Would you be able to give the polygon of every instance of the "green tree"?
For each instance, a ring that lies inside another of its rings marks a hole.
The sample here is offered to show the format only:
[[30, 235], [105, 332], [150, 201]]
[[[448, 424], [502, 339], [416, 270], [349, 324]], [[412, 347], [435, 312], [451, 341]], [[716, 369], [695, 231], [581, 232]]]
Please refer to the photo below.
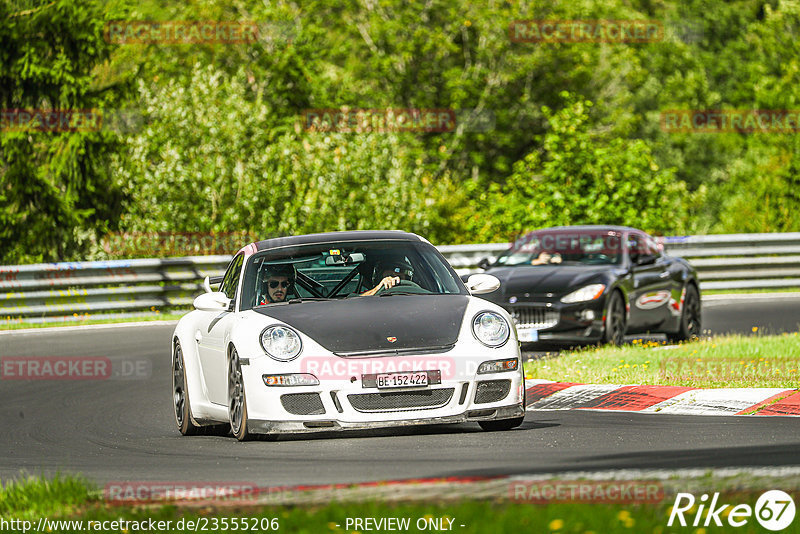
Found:
[[[111, 184], [108, 171], [108, 155], [116, 149], [116, 136], [108, 131], [60, 132], [17, 127], [8, 116], [0, 137], [0, 262], [54, 261], [79, 257], [93, 235], [114, 226], [121, 210], [121, 195]], [[0, 4], [0, 102], [3, 110], [27, 110], [64, 111], [100, 108], [112, 101], [117, 88], [99, 87], [93, 83], [92, 72], [94, 67], [108, 57], [109, 50], [102, 38], [103, 18], [97, 6], [72, 0], [41, 1], [35, 0], [25, 10], [6, 2]]]
[[144, 127], [128, 139], [128, 151], [115, 160], [115, 176], [132, 199], [121, 225], [128, 231], [248, 231], [264, 237], [297, 233], [355, 229], [394, 228], [430, 234], [441, 226], [432, 216], [437, 198], [447, 197], [441, 183], [430, 180], [421, 163], [419, 145], [412, 135], [389, 133], [325, 133], [311, 131], [296, 118], [290, 122], [275, 113], [276, 105], [267, 93], [251, 98], [245, 69], [231, 76], [210, 66], [198, 71], [184, 82], [172, 80], [166, 87], [150, 88], [141, 82], [138, 98], [146, 112]]
[[590, 129], [589, 111], [592, 106], [591, 102], [562, 94], [568, 104], [557, 112], [542, 108], [550, 127], [543, 137], [541, 150], [533, 151], [515, 165], [514, 172], [505, 184], [492, 186], [487, 196], [485, 204], [489, 217], [474, 216], [472, 222], [480, 241], [507, 239], [524, 231], [545, 226], [579, 224], [615, 224], [635, 226], [656, 233], [682, 230], [687, 224], [689, 200], [684, 183], [674, 179], [674, 169], [660, 169], [647, 145], [643, 140], [626, 140], [608, 136]]

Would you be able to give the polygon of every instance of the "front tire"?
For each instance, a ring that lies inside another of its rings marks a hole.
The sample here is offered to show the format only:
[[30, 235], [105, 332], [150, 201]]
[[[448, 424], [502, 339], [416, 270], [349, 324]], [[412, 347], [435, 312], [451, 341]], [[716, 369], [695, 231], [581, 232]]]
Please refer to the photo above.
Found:
[[701, 305], [698, 290], [693, 284], [687, 285], [680, 322], [680, 326], [678, 332], [672, 333], [668, 333], [667, 336], [670, 341], [686, 341], [699, 339], [701, 331]]
[[605, 325], [603, 337], [603, 342], [618, 346], [623, 344], [626, 330], [626, 311], [622, 296], [617, 290], [611, 294], [605, 320]]
[[229, 417], [231, 430], [234, 436], [240, 441], [249, 441], [253, 436], [248, 432], [247, 427], [248, 418], [247, 413], [247, 406], [241, 367], [237, 350], [233, 348], [230, 355], [229, 362], [228, 385], [228, 397]]

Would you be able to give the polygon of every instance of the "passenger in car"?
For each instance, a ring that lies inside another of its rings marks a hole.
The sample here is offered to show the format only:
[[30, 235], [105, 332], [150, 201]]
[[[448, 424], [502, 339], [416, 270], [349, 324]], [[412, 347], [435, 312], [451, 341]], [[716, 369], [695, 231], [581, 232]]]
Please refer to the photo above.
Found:
[[562, 261], [562, 257], [558, 252], [554, 253], [547, 251], [542, 251], [537, 258], [533, 259], [530, 263], [531, 265], [554, 264], [560, 264]]
[[282, 302], [286, 300], [287, 296], [292, 289], [296, 279], [296, 273], [293, 265], [278, 265], [269, 268], [269, 275], [264, 278], [262, 285], [262, 296], [259, 302], [259, 305]]

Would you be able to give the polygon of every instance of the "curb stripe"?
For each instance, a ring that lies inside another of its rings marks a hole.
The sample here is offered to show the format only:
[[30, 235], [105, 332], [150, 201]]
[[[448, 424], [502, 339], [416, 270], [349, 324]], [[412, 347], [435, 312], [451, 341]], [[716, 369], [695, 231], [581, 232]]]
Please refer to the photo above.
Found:
[[725, 388], [723, 389], [698, 389], [686, 392], [644, 410], [644, 412], [656, 412], [691, 415], [734, 415], [743, 410], [760, 402], [765, 398], [786, 391], [781, 388]]
[[571, 385], [568, 387], [532, 404], [529, 405], [529, 409], [554, 410], [578, 408], [601, 396], [605, 395], [620, 388], [620, 385], [605, 385], [589, 384]]
[[551, 382], [549, 383], [545, 383], [537, 384], [531, 387], [526, 388], [526, 405], [529, 406], [542, 399], [550, 396], [562, 390], [578, 384], [570, 383]]
[[577, 409], [585, 409], [622, 410], [629, 411], [640, 411], [696, 388], [673, 386], [625, 386], [595, 399]]
[[744, 415], [753, 414], [753, 412], [764, 406], [766, 406], [778, 400], [782, 399], [791, 395], [794, 390], [786, 390], [776, 394], [754, 405], [743, 410], [735, 415]]
[[774, 416], [789, 415], [800, 416], [800, 392], [797, 392], [781, 400], [774, 404], [767, 407], [760, 411], [754, 415]]
[[692, 415], [752, 415], [775, 416], [800, 416], [800, 390], [777, 388], [727, 388], [705, 389], [677, 386], [633, 385], [609, 385], [557, 382], [529, 378], [526, 382], [527, 410], [567, 410], [571, 409], [628, 411], [644, 413], [658, 413]]

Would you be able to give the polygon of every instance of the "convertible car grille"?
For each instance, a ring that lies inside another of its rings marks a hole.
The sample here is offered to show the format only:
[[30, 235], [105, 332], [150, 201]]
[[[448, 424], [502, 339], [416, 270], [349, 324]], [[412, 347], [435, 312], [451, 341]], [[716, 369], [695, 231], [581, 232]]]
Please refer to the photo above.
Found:
[[512, 309], [510, 313], [515, 323], [518, 328], [526, 328], [539, 330], [554, 327], [559, 321], [560, 317], [558, 311], [542, 308], [526, 307]]
[[355, 410], [362, 412], [380, 412], [413, 409], [431, 409], [446, 405], [453, 396], [454, 388], [443, 388], [430, 390], [397, 392], [358, 394], [348, 395], [348, 400]]
[[324, 414], [325, 410], [320, 397], [319, 393], [303, 393], [299, 394], [286, 394], [281, 396], [281, 403], [286, 411], [292, 414], [299, 415], [315, 415]]
[[476, 390], [475, 399], [475, 404], [496, 402], [506, 398], [510, 390], [511, 381], [506, 379], [507, 380], [500, 380], [484, 381], [478, 382]]

